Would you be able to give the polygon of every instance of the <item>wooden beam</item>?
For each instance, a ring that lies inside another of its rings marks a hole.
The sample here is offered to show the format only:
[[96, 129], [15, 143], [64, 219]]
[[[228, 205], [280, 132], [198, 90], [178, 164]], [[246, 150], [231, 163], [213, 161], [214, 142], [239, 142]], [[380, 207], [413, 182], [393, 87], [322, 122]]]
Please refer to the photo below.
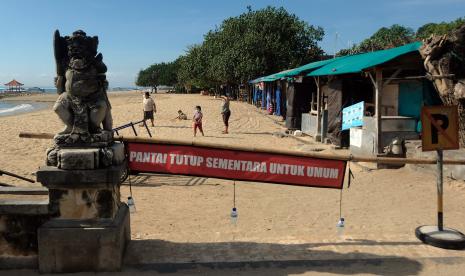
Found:
[[380, 68], [375, 68], [376, 79], [375, 80], [375, 92], [376, 100], [375, 104], [376, 108], [375, 110], [376, 122], [376, 154], [382, 153], [383, 152], [382, 129], [382, 116], [381, 112], [382, 98], [382, 92], [383, 82], [382, 69]]
[[384, 82], [383, 86], [387, 86], [390, 82], [396, 78], [398, 74], [402, 71], [402, 69], [398, 69]]
[[321, 139], [322, 138], [320, 133], [321, 131], [321, 100], [320, 77], [318, 76], [319, 77], [314, 77], [317, 89], [317, 132], [315, 136], [315, 140], [323, 142]]
[[374, 87], [376, 88], [376, 82], [374, 78], [371, 73], [372, 72], [367, 72], [367, 74], [369, 77]]
[[16, 174], [2, 170], [0, 170], [0, 176], [2, 175], [6, 175], [16, 178], [32, 183], [35, 183], [35, 181], [31, 179], [26, 178]]
[[41, 187], [0, 187], [0, 194], [15, 195], [48, 195], [49, 193], [47, 188]]
[[[113, 140], [118, 141], [136, 143], [174, 145], [193, 146], [229, 150], [236, 150], [253, 152], [257, 152], [307, 157], [314, 158], [338, 160], [358, 162], [370, 162], [388, 164], [436, 164], [438, 159], [405, 158], [383, 157], [371, 157], [335, 154], [330, 153], [310, 152], [306, 152], [290, 150], [281, 150], [266, 148], [252, 147], [220, 144], [204, 142], [197, 140], [185, 141], [187, 140], [162, 139], [156, 138], [134, 137], [115, 136]], [[20, 133], [20, 137], [27, 138], [49, 139], [53, 137], [53, 134], [35, 133]], [[448, 159], [443, 161], [444, 164], [455, 165], [465, 165], [465, 159], [459, 160]]]

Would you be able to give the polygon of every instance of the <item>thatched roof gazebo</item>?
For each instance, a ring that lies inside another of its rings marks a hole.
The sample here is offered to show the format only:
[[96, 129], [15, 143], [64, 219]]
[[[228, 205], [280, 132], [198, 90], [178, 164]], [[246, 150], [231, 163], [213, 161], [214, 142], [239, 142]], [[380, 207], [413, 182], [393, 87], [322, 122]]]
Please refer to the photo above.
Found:
[[20, 92], [21, 90], [21, 86], [25, 85], [21, 83], [14, 79], [13, 80], [5, 84], [3, 84], [9, 88], [4, 91], [6, 92]]

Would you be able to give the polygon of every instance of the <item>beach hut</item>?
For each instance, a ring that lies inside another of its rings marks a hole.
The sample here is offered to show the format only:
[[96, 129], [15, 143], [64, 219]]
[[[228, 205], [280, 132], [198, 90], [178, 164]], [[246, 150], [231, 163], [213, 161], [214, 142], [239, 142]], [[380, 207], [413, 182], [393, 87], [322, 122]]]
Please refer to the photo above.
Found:
[[6, 92], [18, 92], [22, 91], [22, 86], [25, 85], [21, 83], [14, 79], [13, 80], [5, 84], [4, 85], [8, 87], [5, 91]]
[[281, 86], [285, 92], [286, 102], [285, 106], [286, 112], [285, 116], [286, 120], [286, 127], [291, 130], [302, 129], [302, 121], [306, 125], [311, 125], [312, 130], [306, 133], [318, 133], [317, 127], [320, 120], [320, 112], [316, 111], [320, 109], [321, 102], [317, 100], [320, 99], [319, 90], [317, 87], [319, 84], [316, 80], [306, 77], [306, 74], [323, 66], [333, 61], [331, 60], [320, 60], [289, 70], [278, 73], [281, 80], [285, 80]]
[[289, 100], [287, 96], [288, 86], [286, 77], [288, 72], [294, 69], [289, 69], [291, 70], [286, 70], [266, 76], [255, 79], [249, 82], [251, 84], [252, 98], [252, 103], [258, 107], [267, 111], [268, 114], [272, 114], [278, 116], [282, 116], [285, 120], [289, 111], [288, 107], [289, 105]]
[[[330, 62], [327, 60], [310, 63], [297, 68], [286, 70], [266, 76], [255, 79], [249, 82], [252, 86], [252, 103], [257, 106], [268, 111], [268, 113], [283, 117], [286, 121], [286, 127], [290, 130], [296, 130], [301, 128], [302, 114], [316, 110], [317, 106], [316, 83], [310, 78], [304, 78], [305, 74], [320, 67]], [[314, 119], [315, 123], [318, 120]]]
[[[285, 118], [287, 129], [301, 129], [306, 133], [314, 137], [316, 141], [323, 141], [323, 137], [328, 137], [331, 143], [340, 146], [350, 146], [351, 151], [358, 154], [382, 154], [384, 148], [396, 137], [403, 139], [417, 139], [421, 128], [420, 119], [420, 110], [423, 105], [441, 104], [439, 97], [423, 66], [423, 61], [418, 51], [422, 42], [415, 42], [400, 47], [367, 53], [345, 56], [314, 62], [289, 70], [284, 71], [250, 81], [252, 85], [253, 104], [267, 110], [268, 102], [279, 101], [285, 103], [279, 111]], [[346, 130], [342, 129], [343, 117], [343, 109], [363, 101], [362, 122], [363, 127], [355, 126]]]
[[[326, 107], [327, 115], [327, 131], [332, 143], [341, 146], [350, 146], [351, 151], [355, 154], [370, 154], [377, 155], [383, 153], [383, 149], [396, 137], [403, 139], [417, 139], [420, 128], [419, 121], [421, 106], [440, 103], [437, 93], [426, 75], [422, 59], [418, 51], [421, 46], [421, 42], [415, 42], [400, 47], [367, 53], [341, 57], [337, 58], [306, 75], [320, 82], [317, 87]], [[343, 109], [359, 102], [364, 102], [362, 127], [358, 126], [351, 127], [347, 130], [342, 130], [343, 118]]]

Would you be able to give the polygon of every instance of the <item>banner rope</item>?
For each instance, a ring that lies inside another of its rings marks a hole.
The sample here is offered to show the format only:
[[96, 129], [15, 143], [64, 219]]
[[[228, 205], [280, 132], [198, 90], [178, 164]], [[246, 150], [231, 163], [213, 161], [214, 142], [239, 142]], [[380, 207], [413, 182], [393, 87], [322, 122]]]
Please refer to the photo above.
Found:
[[342, 218], [342, 201], [343, 197], [342, 193], [343, 189], [340, 189], [340, 193], [339, 206], [340, 204], [339, 208], [340, 206], [339, 211], [339, 218]]
[[128, 172], [128, 178], [130, 193], [131, 198], [132, 196], [132, 189], [131, 176], [129, 172], [129, 169]]
[[236, 208], [236, 182], [234, 179], [233, 186], [233, 208]]
[[[352, 178], [353, 179], [355, 179], [354, 175], [350, 167], [351, 162], [349, 160], [348, 163], [348, 168], [347, 187], [350, 188]], [[339, 207], [339, 217], [342, 218], [342, 212], [343, 194], [343, 184], [340, 190]], [[352, 159], [352, 155], [350, 155], [350, 159]]]

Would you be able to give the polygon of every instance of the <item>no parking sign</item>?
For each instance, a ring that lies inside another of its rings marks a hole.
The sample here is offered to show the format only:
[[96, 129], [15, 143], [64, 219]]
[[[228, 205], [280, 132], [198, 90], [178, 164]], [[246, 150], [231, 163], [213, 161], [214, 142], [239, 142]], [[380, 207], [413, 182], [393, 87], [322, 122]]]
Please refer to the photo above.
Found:
[[422, 150], [425, 151], [459, 149], [458, 126], [458, 111], [457, 106], [430, 106], [422, 108], [421, 116], [422, 126]]

